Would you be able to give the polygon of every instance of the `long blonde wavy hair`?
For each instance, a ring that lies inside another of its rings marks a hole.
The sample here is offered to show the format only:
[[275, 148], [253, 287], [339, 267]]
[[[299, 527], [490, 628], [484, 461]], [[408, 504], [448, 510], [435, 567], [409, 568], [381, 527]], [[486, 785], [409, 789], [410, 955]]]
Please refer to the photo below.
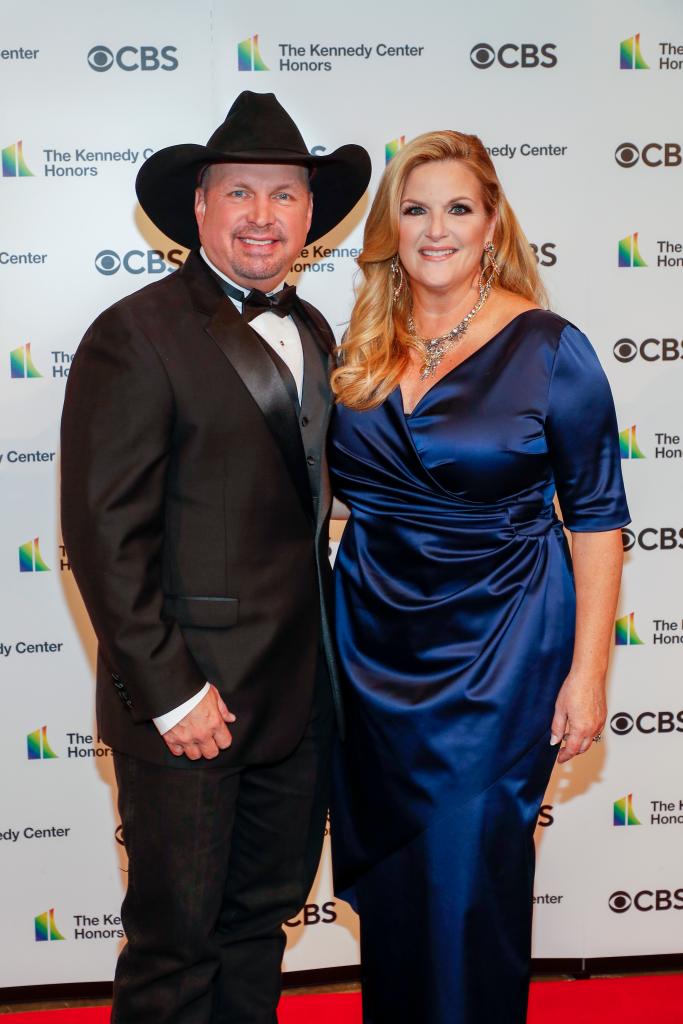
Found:
[[478, 177], [486, 215], [498, 214], [493, 239], [500, 273], [493, 287], [506, 289], [542, 306], [547, 306], [547, 298], [540, 279], [534, 254], [506, 198], [489, 155], [478, 137], [453, 131], [438, 131], [421, 135], [401, 149], [386, 167], [366, 222], [362, 252], [357, 261], [362, 274], [350, 323], [340, 350], [340, 364], [332, 375], [332, 389], [338, 401], [354, 409], [369, 409], [381, 404], [396, 387], [407, 365], [410, 351], [419, 347], [407, 330], [407, 320], [411, 307], [410, 287], [405, 283], [398, 298], [394, 299], [391, 262], [398, 249], [401, 199], [408, 175], [416, 166], [430, 161], [459, 160]]

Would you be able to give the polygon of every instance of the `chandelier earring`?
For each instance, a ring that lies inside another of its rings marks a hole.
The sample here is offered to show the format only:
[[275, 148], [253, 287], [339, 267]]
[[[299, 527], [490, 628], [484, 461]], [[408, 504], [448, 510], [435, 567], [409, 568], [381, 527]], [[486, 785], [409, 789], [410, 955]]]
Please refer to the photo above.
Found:
[[484, 262], [479, 279], [479, 291], [481, 300], [488, 295], [494, 283], [500, 272], [498, 265], [495, 258], [495, 248], [492, 241], [487, 241], [484, 246], [483, 254]]
[[393, 300], [396, 302], [399, 298], [404, 285], [404, 276], [399, 257], [397, 252], [392, 259], [391, 264], [391, 270], [393, 294]]

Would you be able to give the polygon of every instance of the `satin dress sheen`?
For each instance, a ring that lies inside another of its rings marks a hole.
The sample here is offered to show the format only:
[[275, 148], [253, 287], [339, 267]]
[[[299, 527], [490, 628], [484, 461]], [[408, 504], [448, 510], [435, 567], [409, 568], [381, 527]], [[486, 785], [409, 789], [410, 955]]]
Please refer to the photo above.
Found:
[[608, 531], [630, 522], [623, 488], [615, 413], [607, 380], [585, 335], [548, 310], [531, 310], [521, 314], [433, 386], [407, 415], [398, 388], [377, 409], [361, 412], [338, 406], [332, 420], [329, 454], [334, 493], [352, 509], [335, 565], [336, 633], [344, 680], [349, 727], [337, 761], [332, 808], [333, 855], [337, 892], [360, 910], [365, 1024], [523, 1024], [526, 1018], [531, 932], [535, 824], [557, 751], [548, 744], [555, 699], [572, 660], [576, 597], [568, 548], [552, 499], [557, 489], [565, 525], [572, 531]]

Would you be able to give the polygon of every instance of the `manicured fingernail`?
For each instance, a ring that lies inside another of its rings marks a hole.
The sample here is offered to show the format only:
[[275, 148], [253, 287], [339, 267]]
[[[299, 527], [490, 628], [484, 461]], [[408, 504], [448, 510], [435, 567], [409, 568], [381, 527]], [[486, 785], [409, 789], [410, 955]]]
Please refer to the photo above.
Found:
[[554, 746], [559, 744], [562, 738], [554, 734], [551, 734], [550, 745]]

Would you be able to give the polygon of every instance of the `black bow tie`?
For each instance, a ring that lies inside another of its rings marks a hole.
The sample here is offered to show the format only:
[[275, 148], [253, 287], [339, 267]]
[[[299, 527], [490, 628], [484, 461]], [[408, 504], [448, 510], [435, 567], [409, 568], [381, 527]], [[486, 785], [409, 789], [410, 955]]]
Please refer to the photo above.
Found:
[[242, 316], [248, 322], [265, 312], [270, 311], [281, 317], [291, 314], [296, 298], [296, 287], [291, 285], [285, 287], [276, 293], [269, 296], [255, 288], [243, 299]]

